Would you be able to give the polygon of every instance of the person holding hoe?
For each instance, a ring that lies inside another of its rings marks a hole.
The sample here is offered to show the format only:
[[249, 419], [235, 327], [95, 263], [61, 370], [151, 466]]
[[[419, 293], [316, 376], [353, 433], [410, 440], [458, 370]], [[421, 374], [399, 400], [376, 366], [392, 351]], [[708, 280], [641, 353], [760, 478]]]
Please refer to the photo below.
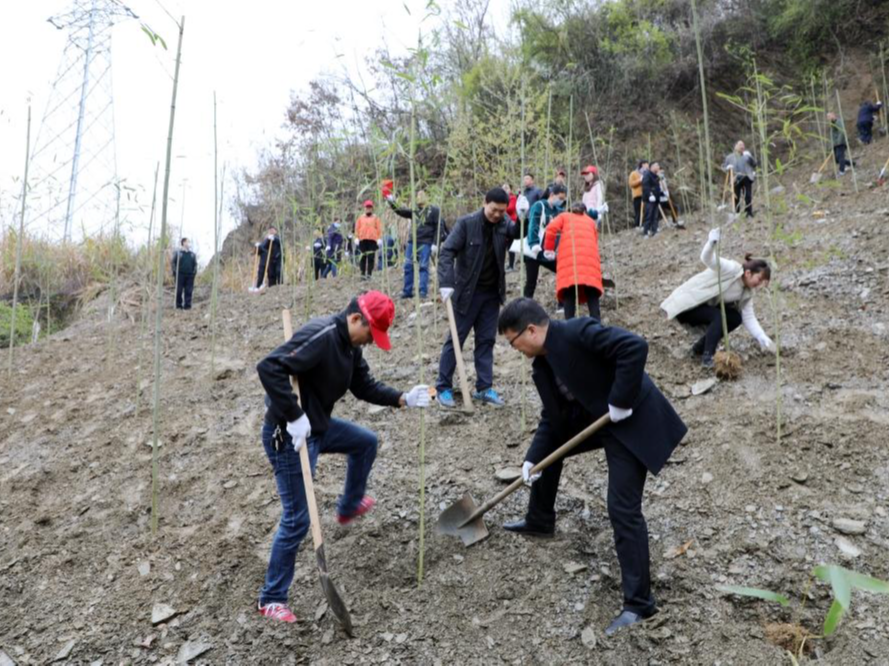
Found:
[[[426, 192], [420, 189], [416, 194], [416, 209], [397, 207], [393, 194], [389, 193], [386, 199], [395, 214], [403, 218], [410, 219], [416, 226], [416, 260], [419, 264], [419, 298], [427, 298], [429, 278], [429, 264], [432, 255], [437, 253], [438, 247], [448, 237], [448, 229], [438, 207], [429, 204]], [[404, 279], [401, 299], [413, 298], [414, 288], [414, 235], [411, 229], [405, 250]]]
[[359, 265], [362, 279], [369, 280], [372, 275], [377, 251], [381, 244], [382, 232], [382, 222], [374, 213], [374, 205], [372, 200], [366, 200], [363, 205], [365, 213], [356, 220], [355, 227], [355, 235], [358, 240], [358, 250], [360, 254]]
[[754, 258], [748, 253], [743, 263], [717, 257], [717, 247], [721, 237], [721, 228], [715, 228], [710, 232], [701, 254], [701, 261], [707, 269], [689, 279], [675, 290], [659, 306], [667, 313], [668, 319], [675, 319], [684, 324], [706, 327], [706, 332], [694, 344], [691, 351], [693, 356], [701, 357], [703, 366], [709, 368], [714, 367], [714, 354], [723, 335], [721, 311], [719, 303], [720, 291], [720, 275], [722, 280], [721, 293], [725, 304], [726, 324], [730, 333], [742, 323], [764, 351], [775, 352], [775, 345], [759, 324], [753, 306], [753, 291], [768, 285], [770, 278], [770, 266], [765, 260]]
[[[290, 623], [297, 619], [287, 606], [288, 591], [294, 576], [295, 557], [310, 524], [299, 454], [301, 446], [307, 446], [313, 474], [319, 454], [342, 454], [348, 457], [345, 488], [337, 503], [337, 521], [344, 526], [374, 508], [375, 500], [364, 493], [376, 455], [378, 440], [375, 433], [358, 425], [331, 416], [335, 405], [349, 390], [356, 398], [373, 404], [396, 407], [426, 408], [431, 400], [427, 385], [419, 385], [403, 393], [374, 380], [361, 349], [372, 342], [385, 351], [392, 349], [388, 331], [394, 318], [395, 309], [392, 300], [380, 291], [368, 291], [352, 299], [345, 310], [339, 314], [313, 319], [295, 333], [291, 339], [269, 355], [256, 366], [266, 396], [266, 412], [261, 434], [263, 446], [273, 469], [283, 512], [273, 543], [265, 581], [260, 593], [258, 609], [262, 616]], [[290, 377], [298, 377], [301, 400], [293, 391]]]
[[564, 460], [559, 460], [533, 475], [531, 470], [548, 455], [604, 415], [609, 414], [612, 421], [570, 452], [568, 456], [603, 448], [608, 470], [607, 511], [613, 528], [623, 593], [623, 609], [605, 630], [607, 635], [654, 615], [657, 606], [651, 589], [648, 532], [641, 505], [647, 473], [658, 474], [687, 431], [686, 425], [644, 371], [649, 347], [643, 338], [619, 328], [603, 326], [592, 317], [563, 321], [552, 320], [534, 299], [518, 298], [509, 303], [499, 316], [498, 329], [512, 347], [533, 360], [532, 377], [542, 403], [541, 418], [522, 467], [523, 480], [532, 487], [526, 518], [503, 525], [508, 532], [551, 538], [555, 531], [555, 504]]
[[263, 285], [269, 287], [277, 285], [281, 282], [282, 254], [281, 242], [277, 235], [276, 227], [271, 227], [268, 232], [267, 237], [256, 245], [259, 257], [256, 290], [261, 289]]
[[[500, 408], [505, 404], [493, 387], [493, 356], [497, 327], [497, 318], [506, 294], [505, 259], [511, 241], [520, 237], [520, 226], [506, 216], [509, 197], [504, 189], [496, 187], [487, 192], [483, 208], [474, 213], [459, 218], [441, 250], [438, 268], [440, 294], [443, 302], [453, 297], [457, 332], [461, 349], [471, 329], [475, 331], [475, 347], [476, 391], [472, 398]], [[439, 405], [448, 408], [456, 407], [452, 383], [457, 361], [453, 342], [449, 334], [441, 353], [437, 386]]]

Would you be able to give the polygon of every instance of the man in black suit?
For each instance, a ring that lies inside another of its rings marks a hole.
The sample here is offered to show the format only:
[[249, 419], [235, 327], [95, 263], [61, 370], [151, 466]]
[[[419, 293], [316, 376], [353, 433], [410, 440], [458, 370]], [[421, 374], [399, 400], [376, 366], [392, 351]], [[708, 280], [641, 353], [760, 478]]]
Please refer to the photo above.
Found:
[[650, 584], [648, 530], [640, 507], [647, 473], [658, 474], [688, 429], [644, 371], [648, 350], [646, 340], [627, 331], [602, 325], [592, 317], [565, 321], [550, 320], [544, 309], [533, 299], [520, 298], [509, 303], [501, 313], [497, 327], [513, 348], [534, 359], [532, 375], [543, 405], [541, 419], [523, 465], [523, 479], [532, 487], [527, 518], [504, 526], [508, 531], [539, 536], [552, 536], [555, 528], [555, 502], [563, 463], [559, 461], [536, 474], [529, 473], [535, 464], [604, 414], [609, 413], [612, 422], [568, 455], [604, 448], [608, 469], [607, 508], [614, 532], [624, 597], [623, 610], [605, 631], [608, 635], [653, 615], [656, 607]]

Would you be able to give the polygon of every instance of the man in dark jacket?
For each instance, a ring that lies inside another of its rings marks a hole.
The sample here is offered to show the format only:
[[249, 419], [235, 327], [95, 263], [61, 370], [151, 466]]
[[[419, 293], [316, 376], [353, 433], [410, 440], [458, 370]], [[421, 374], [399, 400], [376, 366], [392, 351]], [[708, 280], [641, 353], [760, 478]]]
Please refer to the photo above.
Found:
[[[525, 211], [525, 215], [536, 202], [544, 198], [542, 190], [535, 185], [535, 178], [533, 174], [529, 172], [525, 174], [523, 181], [523, 186], [522, 195], [527, 203], [527, 207], [526, 208], [523, 202], [522, 207]], [[521, 212], [518, 215], [523, 216]]]
[[658, 233], [659, 219], [659, 202], [663, 194], [660, 187], [660, 181], [659, 176], [660, 170], [660, 166], [658, 162], [652, 162], [649, 167], [648, 171], [644, 172], [642, 184], [645, 219], [643, 225], [643, 237], [654, 237]]
[[192, 295], [197, 269], [197, 262], [195, 253], [191, 251], [190, 243], [187, 238], [181, 238], [180, 249], [174, 253], [171, 263], [172, 274], [176, 282], [176, 309], [191, 310]]
[[256, 289], [261, 288], [264, 282], [268, 286], [275, 286], [281, 282], [282, 268], [282, 251], [280, 239], [278, 238], [276, 228], [271, 227], [268, 232], [267, 236], [262, 242], [255, 244], [259, 252], [259, 262]]
[[[374, 404], [396, 407], [427, 407], [430, 400], [428, 387], [419, 385], [404, 394], [375, 380], [360, 348], [373, 342], [384, 351], [392, 348], [387, 332], [394, 317], [394, 305], [389, 297], [376, 290], [355, 297], [341, 314], [311, 320], [288, 341], [258, 364], [257, 370], [266, 394], [267, 409], [262, 430], [262, 442], [273, 469], [283, 512], [272, 546], [269, 565], [259, 600], [259, 612], [264, 616], [286, 622], [295, 622], [296, 618], [286, 605], [289, 587], [293, 579], [295, 556], [310, 525], [299, 453], [302, 446], [307, 445], [313, 474], [319, 454], [337, 453], [348, 456], [345, 488], [337, 503], [337, 521], [345, 525], [374, 508], [375, 500], [364, 493], [376, 454], [378, 440], [375, 433], [350, 422], [331, 417], [335, 403], [349, 391], [357, 398]], [[291, 377], [297, 377], [301, 396], [299, 400], [291, 387]]]
[[[502, 188], [496, 187], [486, 194], [484, 207], [478, 211], [460, 218], [442, 248], [438, 268], [440, 291], [443, 302], [453, 297], [457, 331], [461, 349], [471, 329], [475, 331], [475, 348], [476, 390], [474, 398], [496, 406], [503, 406], [503, 402], [493, 387], [493, 356], [498, 313], [506, 295], [505, 256], [512, 241], [520, 236], [520, 226], [505, 216], [510, 198]], [[443, 407], [456, 407], [451, 384], [456, 363], [453, 342], [449, 335], [442, 348], [437, 386], [439, 402]]]
[[338, 268], [342, 260], [343, 242], [343, 236], [341, 230], [341, 224], [339, 220], [335, 218], [332, 224], [328, 227], [326, 252], [327, 256], [327, 264], [322, 275], [325, 278], [331, 274], [336, 278]]
[[526, 519], [504, 525], [511, 532], [552, 537], [555, 529], [555, 504], [562, 467], [561, 460], [532, 475], [532, 468], [558, 447], [605, 414], [609, 414], [612, 422], [573, 450], [569, 455], [604, 448], [608, 469], [607, 509], [613, 527], [624, 597], [623, 610], [606, 630], [607, 634], [651, 616], [656, 610], [650, 584], [648, 532], [641, 506], [647, 471], [657, 475], [688, 429], [644, 371], [649, 346], [642, 338], [619, 328], [604, 326], [590, 317], [564, 321], [550, 320], [543, 308], [533, 299], [520, 298], [508, 303], [500, 316], [498, 327], [511, 346], [534, 360], [532, 375], [542, 402], [541, 420], [522, 467], [523, 478], [532, 488]]
[[[397, 215], [415, 221], [416, 227], [416, 259], [419, 263], [419, 294], [421, 298], [426, 298], [428, 291], [430, 256], [436, 253], [439, 246], [448, 237], [448, 229], [438, 207], [428, 205], [428, 199], [425, 191], [421, 190], [416, 193], [416, 210], [396, 206], [393, 195], [389, 195], [386, 200]], [[401, 298], [412, 298], [414, 290], [414, 236], [412, 230], [408, 237], [405, 253], [404, 274], [404, 282]]]
[[314, 239], [312, 247], [313, 259], [314, 277], [315, 281], [324, 276], [323, 274], [326, 263], [326, 240], [321, 236], [319, 236]]
[[872, 103], [868, 100], [865, 100], [860, 107], [857, 120], [857, 126], [859, 138], [863, 144], [870, 144], [872, 140], [872, 134], [875, 114], [879, 113], [883, 106], [882, 102]]

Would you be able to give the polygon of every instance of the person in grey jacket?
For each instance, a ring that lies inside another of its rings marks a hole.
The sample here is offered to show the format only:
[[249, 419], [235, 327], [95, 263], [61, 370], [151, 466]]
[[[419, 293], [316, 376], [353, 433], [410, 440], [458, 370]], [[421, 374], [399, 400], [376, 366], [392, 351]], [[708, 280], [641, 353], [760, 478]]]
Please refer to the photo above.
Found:
[[733, 177], [735, 212], [741, 212], [742, 203], [748, 219], [754, 216], [752, 205], [752, 196], [753, 182], [755, 178], [755, 170], [757, 163], [751, 153], [747, 151], [743, 141], [738, 141], [735, 145], [733, 152], [726, 156], [724, 163], [722, 167], [724, 171], [732, 171]]
[[[506, 295], [505, 258], [512, 241], [520, 237], [520, 226], [505, 215], [510, 200], [505, 190], [497, 186], [486, 193], [484, 208], [459, 219], [441, 249], [438, 270], [441, 297], [443, 302], [453, 298], [457, 332], [461, 349], [471, 329], [475, 331], [475, 345], [474, 358], [477, 377], [474, 398], [495, 406], [503, 406], [503, 402], [493, 387], [493, 354], [497, 331], [497, 319]], [[439, 404], [444, 407], [456, 407], [451, 383], [457, 362], [450, 334], [442, 348], [437, 386]]]

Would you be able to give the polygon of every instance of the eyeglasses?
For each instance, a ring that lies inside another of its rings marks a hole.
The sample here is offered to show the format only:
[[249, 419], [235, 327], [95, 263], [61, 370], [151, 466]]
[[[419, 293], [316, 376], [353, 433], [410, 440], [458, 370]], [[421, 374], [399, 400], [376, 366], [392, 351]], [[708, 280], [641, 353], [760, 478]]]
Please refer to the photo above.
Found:
[[508, 340], [510, 346], [514, 348], [514, 342], [519, 338], [527, 331], [528, 327], [526, 326], [517, 334], [511, 339]]

